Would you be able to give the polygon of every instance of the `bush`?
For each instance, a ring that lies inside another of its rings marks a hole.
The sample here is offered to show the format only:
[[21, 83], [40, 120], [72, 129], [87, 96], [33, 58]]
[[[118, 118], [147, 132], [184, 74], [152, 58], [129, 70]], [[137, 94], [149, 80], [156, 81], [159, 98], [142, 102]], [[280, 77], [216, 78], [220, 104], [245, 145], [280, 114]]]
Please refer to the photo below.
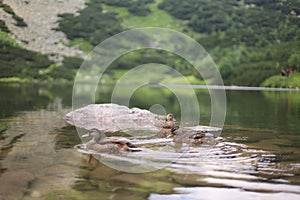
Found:
[[134, 3], [129, 6], [128, 11], [133, 14], [139, 16], [146, 16], [151, 13], [151, 10], [144, 4], [137, 2], [138, 3]]
[[73, 14], [64, 14], [58, 15], [62, 18], [59, 22], [59, 26], [57, 30], [64, 32], [70, 40], [79, 39], [83, 39], [87, 41], [94, 46], [98, 45], [101, 42], [109, 37], [118, 33], [122, 31], [121, 24], [120, 20], [116, 18], [116, 14], [111, 12], [103, 13], [101, 4], [97, 0], [93, 0], [87, 4], [87, 7], [80, 11], [80, 15], [76, 16]]
[[279, 75], [276, 75], [269, 78], [264, 81], [261, 85], [261, 86], [266, 87], [272, 87], [289, 88], [300, 88], [300, 75], [298, 72], [294, 72], [288, 77], [283, 77]]
[[0, 20], [0, 31], [8, 33], [10, 32], [4, 21]]
[[65, 57], [63, 61], [63, 66], [68, 69], [79, 69], [83, 61], [83, 59], [78, 57]]
[[48, 58], [44, 55], [31, 51], [29, 51], [17, 46], [15, 46], [11, 43], [0, 40], [0, 78], [7, 77], [33, 78], [39, 78], [39, 69], [47, 68], [51, 63]]

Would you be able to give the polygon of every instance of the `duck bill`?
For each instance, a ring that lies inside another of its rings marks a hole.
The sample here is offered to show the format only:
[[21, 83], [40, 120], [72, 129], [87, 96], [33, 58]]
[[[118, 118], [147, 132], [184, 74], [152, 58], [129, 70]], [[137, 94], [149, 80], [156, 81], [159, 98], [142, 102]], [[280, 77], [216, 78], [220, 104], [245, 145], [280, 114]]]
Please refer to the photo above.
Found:
[[83, 138], [89, 137], [91, 135], [88, 133], [81, 136]]
[[142, 148], [132, 147], [128, 147], [128, 151], [134, 152], [138, 152], [144, 150]]

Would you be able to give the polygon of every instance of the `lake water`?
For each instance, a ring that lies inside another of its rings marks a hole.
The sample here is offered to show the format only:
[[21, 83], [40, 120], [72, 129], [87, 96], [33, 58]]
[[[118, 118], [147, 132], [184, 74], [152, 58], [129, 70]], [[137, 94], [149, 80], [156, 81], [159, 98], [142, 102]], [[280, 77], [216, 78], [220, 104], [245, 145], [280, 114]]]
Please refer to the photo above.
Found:
[[[62, 118], [72, 108], [72, 85], [36, 85], [0, 84], [0, 199], [147, 199], [155, 200], [212, 199], [300, 199], [300, 91], [226, 91], [227, 101], [227, 112], [224, 128], [221, 135], [223, 139], [214, 146], [209, 148], [202, 147], [190, 154], [186, 154], [179, 159], [168, 164], [163, 168], [146, 173], [126, 173], [109, 167], [95, 159], [77, 151], [73, 146], [82, 143], [75, 128], [66, 124]], [[135, 92], [130, 100], [130, 107], [135, 106], [148, 109], [155, 104], [159, 104], [165, 107], [166, 111], [174, 113], [175, 117], [180, 121], [180, 109], [177, 99], [165, 88], [141, 88]], [[205, 89], [195, 89], [199, 101], [201, 112], [200, 124], [208, 126], [210, 118], [210, 95]], [[107, 86], [96, 94], [97, 103], [110, 102], [111, 87]], [[164, 163], [168, 158], [162, 153], [154, 164]], [[144, 155], [135, 153], [136, 158]]]

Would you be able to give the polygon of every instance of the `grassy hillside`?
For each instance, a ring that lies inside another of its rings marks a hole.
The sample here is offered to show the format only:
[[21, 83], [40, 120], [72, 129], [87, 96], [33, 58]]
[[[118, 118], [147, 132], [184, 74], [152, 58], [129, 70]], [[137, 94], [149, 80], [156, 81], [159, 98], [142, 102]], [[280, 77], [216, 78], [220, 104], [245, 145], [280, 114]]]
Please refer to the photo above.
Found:
[[[90, 0], [86, 9], [81, 12], [79, 16], [65, 17], [60, 23], [61, 30], [64, 30], [64, 23], [76, 24], [76, 28], [69, 26], [65, 32], [71, 40], [77, 40], [84, 37], [85, 32], [88, 32], [90, 38], [100, 38], [94, 41], [85, 39], [94, 45], [102, 39], [117, 32], [117, 31], [148, 26], [164, 27], [174, 29], [187, 34], [200, 42], [209, 52], [213, 57], [221, 71], [225, 84], [232, 85], [239, 85], [258, 86], [267, 78], [279, 73], [282, 67], [291, 66], [296, 70], [300, 69], [299, 63], [291, 60], [296, 60], [299, 56], [300, 44], [300, 2], [297, 0], [292, 0], [286, 3], [281, 0], [270, 1], [246, 0], [242, 1], [230, 0], [208, 1], [210, 0], [188, 0], [184, 1], [178, 0], [143, 0], [139, 1], [129, 0], [125, 2], [120, 0]], [[94, 16], [96, 7], [103, 12], [97, 14], [99, 17], [97, 23], [102, 25], [106, 21], [110, 23], [114, 22], [114, 26], [102, 26], [101, 31], [96, 32], [100, 26], [96, 25], [90, 28], [95, 30], [86, 31], [83, 25], [88, 18], [85, 14], [89, 9], [88, 16]], [[116, 63], [114, 69], [134, 67], [138, 63], [145, 63], [143, 53], [136, 53], [135, 59], [129, 58]], [[191, 66], [181, 61], [179, 65], [173, 65], [177, 69], [186, 75], [196, 75], [193, 70], [188, 70]], [[170, 60], [179, 59], [172, 56], [163, 54], [163, 59], [159, 59], [157, 52], [152, 52], [151, 56], [157, 59], [158, 63], [162, 60], [169, 60], [169, 62], [163, 62], [163, 64], [175, 64]], [[83, 35], [74, 35], [73, 33], [80, 33]], [[186, 65], [182, 69], [181, 65]]]
[[224, 80], [226, 84], [245, 85], [257, 86], [267, 78], [275, 74], [279, 74], [280, 69], [288, 66], [298, 70], [300, 69], [300, 63], [294, 61], [299, 59], [300, 54], [300, 0], [292, 0], [287, 2], [282, 0], [263, 1], [257, 0], [246, 0], [242, 1], [230, 0], [221, 0], [217, 1], [203, 0], [188, 0], [184, 1], [178, 0], [163, 0], [159, 5], [159, 7], [178, 19], [186, 20], [189, 27], [205, 36], [198, 41], [211, 52], [220, 68]]
[[172, 16], [163, 10], [159, 9], [158, 7], [159, 1], [153, 1], [152, 3], [148, 4], [149, 12], [147, 15], [143, 16], [133, 15], [135, 14], [130, 13], [126, 7], [118, 7], [105, 4], [103, 4], [103, 9], [112, 12], [117, 13], [117, 18], [121, 20], [121, 24], [124, 29], [140, 28], [147, 27], [163, 27], [173, 29], [187, 34], [191, 37], [195, 39], [200, 38], [201, 34], [197, 33], [187, 26], [183, 20], [177, 19]]
[[46, 56], [42, 55], [42, 54], [26, 50], [17, 45], [14, 40], [10, 39], [7, 33], [0, 31], [0, 78], [17, 77], [24, 79], [36, 79], [41, 78], [39, 71], [43, 69], [48, 67], [51, 63]]
[[57, 66], [56, 64], [49, 60], [47, 56], [37, 52], [27, 50], [18, 45], [14, 40], [9, 37], [8, 33], [2, 31], [2, 28], [0, 31], [0, 82], [11, 82], [46, 81], [51, 81], [55, 80], [68, 81], [73, 80], [76, 71], [79, 67], [83, 60], [81, 58], [71, 57], [65, 57], [63, 62], [63, 66]]
[[[5, 21], [0, 20], [0, 82], [28, 82], [45, 80], [50, 81], [54, 79], [68, 80], [72, 80], [75, 74], [74, 67], [78, 66], [82, 61], [77, 58], [65, 58], [63, 63], [64, 67], [58, 67], [52, 62], [48, 59], [47, 55], [42, 55], [41, 53], [28, 50], [25, 49], [16, 43], [8, 34], [12, 34], [6, 25]], [[21, 17], [17, 15], [11, 7], [0, 0], [0, 11], [3, 11], [12, 16], [15, 21], [15, 25], [21, 27], [26, 27], [27, 25]]]
[[[170, 28], [185, 33], [199, 42], [213, 57], [220, 71], [226, 85], [237, 85], [256, 86], [260, 85], [268, 78], [278, 74], [282, 68], [293, 67], [295, 71], [300, 71], [300, 0], [294, 0], [287, 1], [281, 0], [268, 0], [264, 1], [256, 0], [220, 0], [216, 1], [206, 0], [125, 0], [88, 0], [85, 7], [77, 14], [64, 13], [60, 15], [59, 26], [57, 30], [64, 32], [70, 41], [69, 45], [78, 45], [87, 52], [106, 38], [128, 29], [152, 26]], [[138, 65], [153, 62], [165, 64], [174, 68], [189, 78], [194, 83], [201, 83], [201, 78], [189, 63], [177, 56], [163, 51], [151, 50], [142, 50], [125, 55], [113, 63], [110, 68], [112, 72], [107, 73], [115, 79], [122, 75], [124, 71]], [[44, 62], [44, 64], [24, 65], [29, 62], [27, 57], [22, 61], [10, 60], [13, 64], [5, 63], [5, 71], [10, 71], [11, 66], [19, 65], [34, 69], [32, 73], [16, 68], [19, 73], [36, 78], [61, 78], [71, 80], [82, 60], [78, 58], [65, 58], [62, 68], [42, 60], [43, 55], [35, 54], [41, 59], [33, 59], [33, 63]], [[15, 49], [9, 53], [17, 55], [22, 59], [22, 55], [15, 53], [20, 47], [6, 41], [1, 51], [8, 48]], [[0, 21], [1, 35], [1, 42], [7, 40], [4, 31], [8, 31], [4, 23]], [[6, 73], [5, 77], [12, 76]]]

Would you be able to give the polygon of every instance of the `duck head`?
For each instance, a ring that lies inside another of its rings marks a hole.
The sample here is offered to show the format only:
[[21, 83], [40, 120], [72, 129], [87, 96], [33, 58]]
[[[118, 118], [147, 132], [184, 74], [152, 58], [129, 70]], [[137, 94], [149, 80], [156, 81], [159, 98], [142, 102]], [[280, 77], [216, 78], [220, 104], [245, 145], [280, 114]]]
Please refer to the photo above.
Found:
[[176, 121], [176, 120], [173, 115], [172, 113], [169, 113], [166, 118], [166, 121]]
[[97, 141], [101, 140], [101, 133], [98, 129], [94, 128], [92, 129], [88, 132], [88, 133], [81, 136], [82, 138], [91, 137], [93, 138], [91, 139], [95, 142], [99, 142]]

